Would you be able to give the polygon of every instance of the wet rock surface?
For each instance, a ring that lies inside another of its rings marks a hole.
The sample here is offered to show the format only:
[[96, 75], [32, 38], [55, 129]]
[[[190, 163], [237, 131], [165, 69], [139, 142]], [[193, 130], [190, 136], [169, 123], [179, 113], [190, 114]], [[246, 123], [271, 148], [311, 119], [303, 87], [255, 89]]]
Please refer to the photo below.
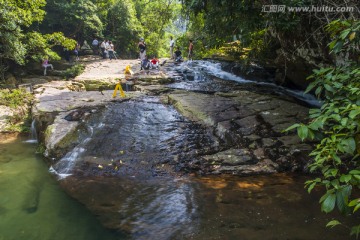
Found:
[[[303, 121], [306, 117], [308, 109], [304, 107], [273, 96], [262, 95], [246, 91], [238, 91], [231, 94], [233, 95], [212, 95], [189, 92], [174, 92], [168, 95], [170, 102], [184, 115], [188, 118], [213, 128], [217, 136], [239, 151], [245, 152], [243, 156], [232, 153], [227, 154], [229, 158], [235, 157], [243, 159], [255, 159], [258, 161], [250, 161], [246, 164], [240, 161], [229, 164], [225, 160], [214, 161], [205, 161], [199, 164], [204, 164], [208, 171], [215, 173], [221, 173], [242, 174], [236, 165], [241, 165], [243, 170], [245, 165], [252, 169], [249, 173], [259, 173], [279, 171], [298, 170], [303, 172], [305, 165], [304, 159], [309, 151], [304, 151], [304, 145], [309, 150], [311, 146], [300, 143], [295, 133], [285, 133], [282, 131], [296, 122]], [[294, 149], [299, 149], [298, 153], [304, 157], [294, 157]], [[257, 164], [261, 164], [261, 166], [254, 170]], [[284, 162], [291, 162], [290, 166]]]
[[[37, 103], [33, 106], [33, 112], [37, 121], [37, 128], [41, 130], [40, 139], [46, 147], [46, 155], [51, 159], [52, 171], [62, 178], [61, 183], [69, 194], [83, 203], [97, 216], [106, 227], [124, 231], [130, 231], [130, 223], [137, 219], [124, 220], [126, 211], [122, 208], [132, 201], [126, 193], [135, 181], [148, 181], [163, 182], [188, 173], [207, 174], [230, 174], [242, 176], [265, 174], [287, 171], [305, 171], [311, 145], [300, 142], [295, 132], [283, 133], [284, 129], [296, 122], [305, 121], [309, 109], [293, 101], [295, 97], [288, 94], [281, 95], [287, 90], [271, 85], [249, 82], [241, 78], [210, 74], [208, 67], [189, 63], [176, 67], [170, 61], [158, 70], [138, 71], [138, 60], [134, 60], [134, 75], [126, 76], [122, 73], [129, 61], [106, 61], [98, 63], [90, 61], [86, 72], [73, 81], [53, 81], [35, 86]], [[84, 91], [90, 89], [85, 86], [99, 80], [111, 84], [119, 82], [118, 77], [124, 89], [135, 90], [125, 92], [126, 97], [112, 97], [113, 90], [98, 91], [99, 86], [92, 88], [97, 91]]]

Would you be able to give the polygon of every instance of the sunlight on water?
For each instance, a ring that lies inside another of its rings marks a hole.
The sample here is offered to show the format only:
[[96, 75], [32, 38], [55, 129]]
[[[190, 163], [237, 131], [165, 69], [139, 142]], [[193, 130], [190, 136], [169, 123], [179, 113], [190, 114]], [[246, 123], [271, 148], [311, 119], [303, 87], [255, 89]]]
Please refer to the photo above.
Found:
[[15, 139], [9, 136], [9, 140], [0, 141], [0, 239], [3, 240], [67, 240], [77, 240], [84, 239], [88, 240], [109, 239], [125, 239], [102, 228], [98, 221], [80, 204], [66, 195], [60, 188], [48, 171], [46, 165], [41, 157], [34, 154], [35, 150], [35, 145], [23, 142], [21, 139]]

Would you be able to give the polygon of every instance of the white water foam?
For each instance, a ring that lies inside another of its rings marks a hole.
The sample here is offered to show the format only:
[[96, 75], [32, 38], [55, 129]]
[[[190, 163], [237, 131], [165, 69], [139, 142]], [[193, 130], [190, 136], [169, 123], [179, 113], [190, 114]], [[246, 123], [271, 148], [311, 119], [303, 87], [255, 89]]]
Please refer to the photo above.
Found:
[[30, 128], [31, 135], [30, 137], [32, 137], [28, 140], [24, 141], [24, 142], [29, 143], [38, 143], [38, 139], [36, 129], [36, 121], [34, 118], [31, 124], [31, 130]]
[[240, 83], [250, 83], [258, 85], [275, 87], [276, 88], [287, 93], [292, 96], [313, 106], [321, 107], [319, 106], [323, 105], [313, 95], [305, 93], [300, 90], [295, 90], [283, 87], [275, 84], [276, 83], [260, 82], [251, 80], [247, 80], [241, 77], [235, 75], [229, 72], [222, 70], [221, 64], [217, 62], [203, 61], [195, 61], [197, 66], [191, 70], [189, 67], [189, 63], [185, 62], [183, 66], [178, 66], [190, 70], [197, 71], [197, 69], [206, 71], [210, 75], [220, 78], [224, 80], [234, 81]]
[[[86, 150], [85, 145], [86, 144], [91, 140], [94, 132], [94, 127], [92, 126], [87, 126], [90, 137], [86, 138], [73, 149], [73, 150], [69, 152], [54, 165], [49, 168], [49, 172], [50, 172], [57, 175], [59, 179], [63, 179], [71, 175], [72, 175], [72, 171], [77, 161]], [[100, 123], [95, 127], [96, 129], [101, 128], [106, 125], [101, 123], [100, 119]]]

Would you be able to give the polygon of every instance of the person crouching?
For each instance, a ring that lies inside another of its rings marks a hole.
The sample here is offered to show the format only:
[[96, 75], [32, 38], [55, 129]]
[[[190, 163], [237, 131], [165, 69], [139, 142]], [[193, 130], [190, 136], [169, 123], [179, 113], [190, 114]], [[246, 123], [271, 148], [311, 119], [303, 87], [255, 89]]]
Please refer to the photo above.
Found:
[[150, 64], [151, 64], [147, 56], [148, 55], [145, 55], [143, 60], [141, 62], [141, 70], [148, 70], [150, 68]]
[[154, 69], [158, 69], [159, 67], [159, 59], [156, 58], [156, 56], [153, 56], [153, 57], [150, 62], [151, 62], [151, 68]]

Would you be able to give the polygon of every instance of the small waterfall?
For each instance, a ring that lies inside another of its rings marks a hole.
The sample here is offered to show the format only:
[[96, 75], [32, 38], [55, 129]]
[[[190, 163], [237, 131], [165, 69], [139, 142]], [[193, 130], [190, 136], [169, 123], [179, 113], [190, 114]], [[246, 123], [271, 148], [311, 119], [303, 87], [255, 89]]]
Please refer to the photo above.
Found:
[[92, 138], [94, 132], [94, 128], [95, 129], [103, 128], [104, 124], [100, 122], [95, 126], [87, 126], [87, 132], [89, 133], [89, 137], [86, 138], [77, 145], [73, 150], [69, 152], [54, 165], [49, 168], [50, 172], [55, 174], [58, 175], [59, 179], [63, 179], [72, 174], [72, 171], [77, 161], [82, 155], [86, 150], [85, 146]]
[[[80, 146], [77, 146], [70, 152], [65, 155], [55, 166], [51, 166], [49, 170], [50, 172], [54, 173], [59, 176], [60, 179], [66, 178], [67, 176], [71, 175], [71, 171], [73, 168], [76, 162], [76, 161], [86, 149]], [[87, 138], [87, 140], [90, 140], [90, 138]]]
[[38, 143], [38, 138], [36, 128], [36, 119], [33, 119], [31, 125], [30, 134], [31, 132], [30, 139], [26, 141], [24, 142], [33, 143]]
[[311, 105], [311, 106], [320, 107], [322, 104], [316, 97], [308, 93], [304, 93], [304, 91], [291, 89], [278, 85], [274, 83], [254, 81], [255, 80], [247, 80], [232, 73], [222, 70], [221, 64], [218, 62], [203, 61], [194, 61], [192, 66], [189, 67], [189, 64], [186, 63], [182, 66], [177, 67], [180, 69], [184, 68], [188, 71], [192, 71], [195, 76], [199, 75], [199, 71], [204, 71], [208, 74], [219, 78], [224, 80], [233, 81], [240, 83], [251, 83], [257, 85], [267, 86], [279, 91], [280, 92], [296, 98]]

